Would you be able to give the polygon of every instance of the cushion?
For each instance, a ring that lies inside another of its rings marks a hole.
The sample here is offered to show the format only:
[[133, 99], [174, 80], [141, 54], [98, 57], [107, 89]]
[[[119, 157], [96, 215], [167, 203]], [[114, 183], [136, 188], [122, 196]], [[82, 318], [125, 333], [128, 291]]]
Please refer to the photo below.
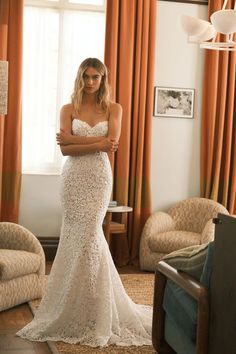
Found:
[[192, 341], [190, 337], [188, 337], [184, 331], [184, 329], [176, 325], [176, 324], [166, 313], [165, 319], [165, 323], [164, 336], [167, 343], [173, 348], [174, 348], [176, 353], [183, 354], [196, 354], [196, 345], [195, 341]]
[[174, 230], [176, 231], [171, 231], [160, 233], [159, 232], [158, 237], [154, 235], [148, 239], [148, 244], [152, 252], [167, 253], [169, 253], [177, 250], [183, 248], [193, 245], [199, 245], [200, 243], [201, 238], [201, 234], [196, 233], [187, 231], [182, 231]]
[[201, 276], [200, 281], [202, 284], [204, 286], [209, 288], [210, 286], [210, 282], [212, 273], [213, 265], [214, 246], [214, 241], [213, 241], [209, 243], [209, 246], [207, 251], [206, 260], [204, 264], [203, 270]]
[[[42, 287], [41, 280], [37, 273], [33, 273], [24, 276], [1, 282], [0, 283], [0, 311], [10, 308], [21, 303], [27, 302], [27, 301], [42, 297]], [[24, 354], [29, 352], [27, 350], [23, 351]], [[16, 349], [15, 354], [20, 352]], [[3, 354], [6, 354], [5, 350]], [[1, 348], [0, 351], [2, 353]]]
[[35, 273], [39, 270], [41, 260], [39, 255], [30, 252], [19, 250], [0, 249], [0, 280], [8, 280], [28, 274]]
[[197, 301], [189, 295], [181, 288], [173, 282], [167, 279], [164, 296], [163, 303], [163, 308], [167, 314], [176, 325], [176, 326], [181, 328], [187, 337], [191, 338], [192, 342], [196, 340], [197, 315]]
[[184, 248], [177, 251], [171, 253], [163, 257], [163, 260], [174, 268], [185, 272], [197, 279], [200, 280], [201, 275], [203, 270], [204, 263], [206, 259], [208, 248], [208, 244], [204, 244], [202, 245], [196, 245]]

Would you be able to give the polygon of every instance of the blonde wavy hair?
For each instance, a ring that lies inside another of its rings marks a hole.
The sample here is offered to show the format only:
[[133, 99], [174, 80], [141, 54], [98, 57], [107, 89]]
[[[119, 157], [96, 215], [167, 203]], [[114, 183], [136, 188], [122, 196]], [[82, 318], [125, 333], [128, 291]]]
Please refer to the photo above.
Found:
[[91, 67], [97, 70], [102, 77], [99, 89], [96, 96], [96, 100], [97, 104], [101, 107], [103, 111], [107, 113], [109, 111], [110, 101], [110, 90], [108, 82], [108, 72], [106, 67], [99, 59], [95, 58], [87, 58], [80, 64], [75, 81], [74, 86], [74, 90], [71, 96], [71, 100], [75, 113], [79, 113], [82, 102], [84, 91], [83, 91], [85, 83], [84, 82], [84, 74], [87, 69]]

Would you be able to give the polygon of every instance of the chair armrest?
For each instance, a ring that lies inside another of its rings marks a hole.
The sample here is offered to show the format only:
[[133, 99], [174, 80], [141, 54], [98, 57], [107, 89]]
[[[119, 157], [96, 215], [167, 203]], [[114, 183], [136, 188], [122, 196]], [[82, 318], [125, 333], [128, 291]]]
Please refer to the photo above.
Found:
[[201, 244], [208, 243], [214, 240], [215, 228], [215, 224], [213, 223], [213, 219], [210, 219], [206, 224], [202, 232], [201, 239]]
[[155, 272], [154, 292], [153, 307], [152, 330], [152, 342], [153, 346], [157, 353], [159, 352], [167, 354], [175, 353], [169, 345], [165, 342], [164, 337], [165, 312], [163, 308], [164, 293], [167, 279], [166, 276], [157, 270]]
[[42, 247], [39, 241], [35, 235], [21, 225], [9, 222], [0, 222], [0, 249], [5, 249], [22, 250], [38, 254], [41, 258], [41, 264], [39, 272], [39, 276], [45, 274], [45, 255]]
[[[163, 261], [158, 262], [158, 270], [156, 274], [158, 285], [158, 279], [160, 276], [160, 284], [161, 282], [165, 285], [166, 280], [169, 279], [179, 286], [184, 290], [198, 302], [197, 327], [197, 335], [196, 354], [207, 354], [208, 338], [209, 316], [209, 292], [207, 288], [203, 286], [196, 280], [192, 277], [186, 273], [178, 271]], [[163, 303], [164, 292], [163, 287], [160, 289], [163, 293], [162, 295], [154, 295], [154, 305], [155, 307], [155, 300], [158, 307], [159, 305], [160, 299], [162, 300], [161, 304]], [[160, 333], [158, 335], [164, 336], [164, 325], [161, 325]], [[164, 316], [162, 313], [162, 319], [164, 323]], [[155, 291], [159, 291], [155, 286]], [[153, 319], [154, 317], [155, 310], [153, 313]], [[162, 309], [163, 313], [165, 311]], [[165, 280], [162, 278], [165, 277]]]
[[168, 231], [175, 230], [175, 222], [169, 214], [162, 212], [156, 212], [150, 216], [147, 220], [145, 224], [141, 235], [140, 244], [140, 265], [141, 269], [145, 270], [149, 270], [153, 271], [156, 267], [158, 262], [162, 257], [161, 256], [156, 257], [150, 247], [150, 242], [154, 241], [158, 242], [159, 236], [162, 232], [166, 232]]
[[206, 287], [202, 286], [200, 282], [199, 282], [194, 278], [188, 274], [184, 272], [180, 271], [177, 270], [165, 262], [161, 260], [158, 264], [158, 270], [168, 278], [178, 285], [196, 300], [199, 301], [200, 298], [205, 296], [208, 295], [208, 290]]
[[154, 212], [148, 219], [144, 227], [143, 232], [146, 235], [150, 236], [154, 234], [175, 230], [175, 222], [172, 217], [168, 214], [164, 212]]

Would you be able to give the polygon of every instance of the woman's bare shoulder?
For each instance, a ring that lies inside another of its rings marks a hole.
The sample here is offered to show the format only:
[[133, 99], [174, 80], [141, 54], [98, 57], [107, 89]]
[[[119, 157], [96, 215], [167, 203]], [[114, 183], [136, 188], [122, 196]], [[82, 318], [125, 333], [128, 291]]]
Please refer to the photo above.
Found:
[[63, 105], [61, 109], [61, 112], [68, 114], [72, 114], [73, 110], [73, 107], [71, 103], [69, 103], [64, 105]]
[[113, 113], [122, 113], [122, 107], [119, 103], [115, 102], [111, 102], [110, 105], [110, 112]]

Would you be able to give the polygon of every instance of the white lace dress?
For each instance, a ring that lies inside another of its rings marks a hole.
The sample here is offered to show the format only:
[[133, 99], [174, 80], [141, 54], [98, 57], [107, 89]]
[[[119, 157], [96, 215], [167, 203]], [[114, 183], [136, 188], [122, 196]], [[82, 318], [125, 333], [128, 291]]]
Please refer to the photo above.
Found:
[[[105, 346], [111, 344], [126, 346], [135, 345], [151, 345], [151, 333], [152, 311], [151, 307], [135, 304], [126, 293], [112, 259], [102, 228], [102, 224], [109, 203], [112, 187], [112, 174], [107, 153], [101, 152], [86, 154], [74, 157], [68, 157], [65, 163], [62, 174], [62, 194], [63, 222], [58, 250], [53, 264], [44, 296], [33, 320], [16, 334], [21, 337], [34, 341], [62, 341], [70, 343], [79, 343], [91, 346]], [[107, 136], [108, 126], [106, 121], [99, 123], [92, 127], [85, 122], [78, 119], [73, 119], [72, 126], [73, 134], [84, 136]]]

